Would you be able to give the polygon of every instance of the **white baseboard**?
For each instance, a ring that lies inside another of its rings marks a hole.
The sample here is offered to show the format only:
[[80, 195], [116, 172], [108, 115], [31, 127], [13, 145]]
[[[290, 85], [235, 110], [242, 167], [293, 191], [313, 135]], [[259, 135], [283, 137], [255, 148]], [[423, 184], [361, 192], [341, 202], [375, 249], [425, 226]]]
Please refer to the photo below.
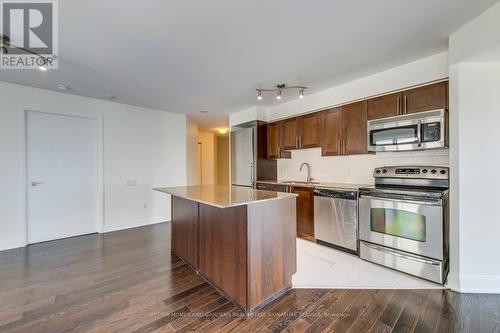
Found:
[[481, 293], [500, 294], [500, 276], [476, 275], [460, 275], [460, 286], [458, 292], [467, 293]]
[[115, 224], [105, 225], [104, 228], [104, 233], [122, 230], [139, 227], [149, 225], [155, 224], [162, 223], [167, 221], [167, 219], [163, 217], [154, 217], [150, 219], [148, 219], [128, 222], [128, 223]]
[[0, 251], [8, 250], [17, 248], [24, 247], [27, 245], [25, 241], [23, 240], [15, 240], [11, 241], [6, 241], [0, 242]]

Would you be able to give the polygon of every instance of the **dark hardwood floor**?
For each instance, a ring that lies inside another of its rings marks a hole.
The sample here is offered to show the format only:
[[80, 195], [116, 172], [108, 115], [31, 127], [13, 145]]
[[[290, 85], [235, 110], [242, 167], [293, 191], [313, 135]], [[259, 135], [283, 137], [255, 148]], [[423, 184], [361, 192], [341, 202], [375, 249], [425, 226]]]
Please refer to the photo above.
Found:
[[258, 332], [322, 332], [390, 332], [500, 332], [500, 296], [460, 294], [441, 290], [351, 290], [295, 289], [267, 306], [260, 312], [249, 317], [244, 316], [240, 310], [229, 302], [177, 257], [170, 255], [170, 224], [161, 224], [100, 235], [90, 235], [33, 245], [26, 248], [0, 252], [0, 332], [194, 332]]

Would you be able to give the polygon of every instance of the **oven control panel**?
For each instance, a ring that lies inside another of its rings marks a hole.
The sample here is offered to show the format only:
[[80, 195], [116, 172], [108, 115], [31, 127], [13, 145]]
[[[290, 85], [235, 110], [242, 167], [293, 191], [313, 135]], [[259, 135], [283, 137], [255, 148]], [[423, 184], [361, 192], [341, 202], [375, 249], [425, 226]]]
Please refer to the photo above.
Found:
[[427, 166], [392, 166], [390, 167], [384, 167], [376, 168], [374, 172], [374, 178], [407, 178], [430, 179], [442, 179], [449, 180], [449, 167]]

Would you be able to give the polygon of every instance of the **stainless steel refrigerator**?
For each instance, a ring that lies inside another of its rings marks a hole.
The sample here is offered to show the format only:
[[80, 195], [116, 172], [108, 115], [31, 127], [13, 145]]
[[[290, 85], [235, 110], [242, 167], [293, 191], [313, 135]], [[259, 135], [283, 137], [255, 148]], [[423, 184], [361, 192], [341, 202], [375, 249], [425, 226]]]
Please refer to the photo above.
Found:
[[241, 186], [254, 187], [256, 178], [256, 158], [255, 141], [256, 123], [252, 122], [242, 125], [236, 126], [231, 129], [230, 143], [231, 149], [231, 184], [237, 186]]
[[231, 184], [234, 186], [256, 187], [256, 182], [266, 180], [276, 180], [277, 176], [277, 160], [268, 159], [267, 146], [267, 123], [262, 121], [252, 121], [231, 127], [230, 144], [231, 150]]

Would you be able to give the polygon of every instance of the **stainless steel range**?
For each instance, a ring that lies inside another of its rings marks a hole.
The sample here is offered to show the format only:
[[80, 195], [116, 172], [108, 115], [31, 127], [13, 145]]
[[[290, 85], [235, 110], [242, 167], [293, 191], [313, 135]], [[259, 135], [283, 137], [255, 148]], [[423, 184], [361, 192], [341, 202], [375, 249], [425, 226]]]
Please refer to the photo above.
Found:
[[430, 280], [441, 284], [445, 282], [449, 268], [449, 251], [448, 236], [449, 232], [448, 205], [449, 169], [445, 167], [425, 167], [421, 166], [413, 167], [388, 167], [376, 168], [374, 172], [375, 186], [370, 188], [361, 188], [359, 200], [359, 222], [360, 258]]

